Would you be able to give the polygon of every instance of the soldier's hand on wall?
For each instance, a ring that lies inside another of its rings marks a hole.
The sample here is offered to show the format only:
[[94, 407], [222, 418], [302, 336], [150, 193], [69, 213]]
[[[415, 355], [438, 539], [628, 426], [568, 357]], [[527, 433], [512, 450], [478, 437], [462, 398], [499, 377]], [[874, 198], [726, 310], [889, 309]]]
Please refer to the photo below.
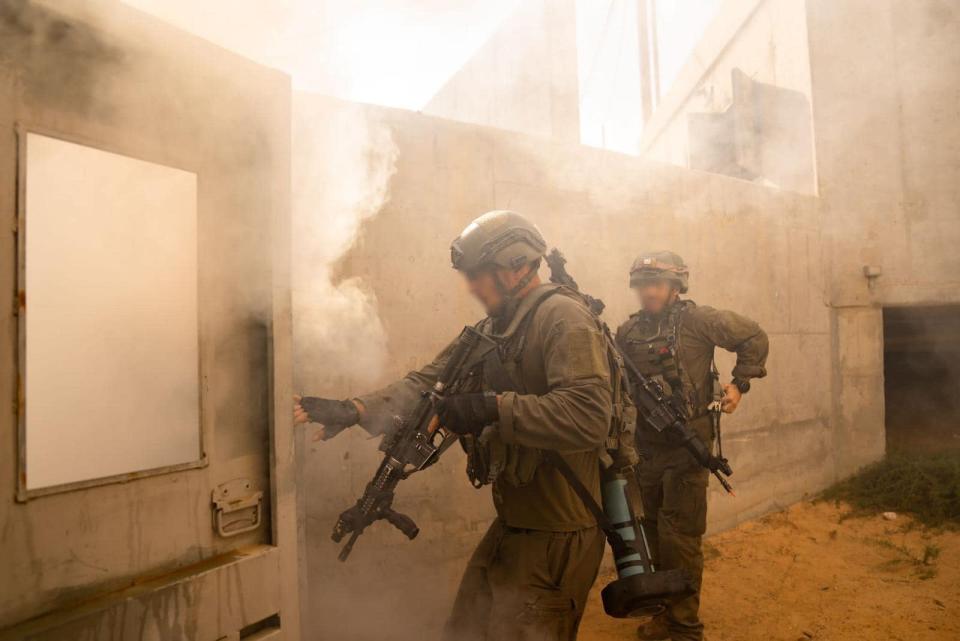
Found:
[[294, 425], [309, 422], [319, 423], [323, 425], [323, 438], [331, 438], [347, 427], [356, 424], [361, 418], [361, 407], [358, 402], [351, 400], [336, 400], [317, 397], [303, 397], [295, 395], [293, 413]]
[[723, 387], [724, 395], [721, 401], [721, 408], [724, 413], [733, 413], [741, 401], [742, 395], [738, 388], [732, 384], [725, 384]]

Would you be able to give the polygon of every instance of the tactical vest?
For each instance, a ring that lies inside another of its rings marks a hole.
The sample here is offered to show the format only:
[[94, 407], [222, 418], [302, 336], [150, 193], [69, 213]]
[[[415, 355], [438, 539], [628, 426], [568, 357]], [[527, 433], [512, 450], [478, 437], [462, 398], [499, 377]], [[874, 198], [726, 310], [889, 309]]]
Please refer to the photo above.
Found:
[[682, 398], [681, 405], [691, 417], [695, 412], [692, 383], [682, 368], [679, 356], [679, 337], [685, 312], [695, 306], [695, 302], [688, 300], [680, 300], [671, 306], [666, 314], [656, 317], [641, 312], [631, 315], [628, 326], [622, 333], [621, 344], [627, 355], [644, 376], [658, 381], [669, 396]]
[[[480, 364], [480, 379], [482, 389], [501, 393], [511, 391], [521, 394], [529, 393], [520, 375], [521, 363], [528, 327], [540, 305], [553, 295], [564, 295], [575, 299], [586, 307], [582, 297], [576, 292], [564, 286], [556, 285], [536, 292], [537, 298], [528, 302], [501, 333], [495, 333], [493, 318], [484, 319], [475, 327], [496, 344], [496, 348], [487, 350]], [[521, 486], [530, 482], [543, 459], [542, 452], [536, 449], [505, 443], [499, 438], [499, 431], [490, 426], [478, 436], [467, 435], [461, 438], [461, 443], [468, 456], [467, 474], [475, 488], [491, 483], [501, 476], [514, 486]], [[598, 328], [606, 338], [612, 396], [612, 416], [607, 441], [599, 454], [601, 462], [605, 467], [633, 465], [637, 461], [634, 446], [635, 411], [629, 397], [624, 365], [606, 325], [594, 316]]]

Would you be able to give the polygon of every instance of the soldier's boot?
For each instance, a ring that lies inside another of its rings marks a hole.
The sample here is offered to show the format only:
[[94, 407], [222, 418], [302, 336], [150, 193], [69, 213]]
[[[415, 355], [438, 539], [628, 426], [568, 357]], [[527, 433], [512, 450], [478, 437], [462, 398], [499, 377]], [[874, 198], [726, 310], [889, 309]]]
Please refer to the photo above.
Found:
[[668, 641], [670, 638], [667, 619], [665, 614], [659, 614], [637, 627], [637, 638], [643, 641]]

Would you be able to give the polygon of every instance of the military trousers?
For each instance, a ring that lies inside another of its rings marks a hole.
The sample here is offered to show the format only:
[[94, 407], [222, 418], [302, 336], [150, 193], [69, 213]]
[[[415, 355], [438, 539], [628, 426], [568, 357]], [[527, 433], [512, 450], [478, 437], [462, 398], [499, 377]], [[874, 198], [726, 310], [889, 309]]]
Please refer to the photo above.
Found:
[[567, 532], [514, 529], [506, 526], [498, 518], [491, 525], [469, 561], [461, 582], [451, 614], [443, 633], [443, 641], [575, 641], [588, 594], [596, 578], [604, 550], [605, 538], [599, 527]]
[[[646, 443], [641, 440], [637, 443], [640, 456], [639, 476], [640, 490], [644, 510], [643, 522], [655, 566], [659, 569], [686, 569], [692, 580], [695, 591], [692, 595], [674, 603], [667, 610], [667, 623], [673, 641], [700, 641], [703, 637], [703, 625], [699, 619], [700, 592], [703, 570], [702, 538], [706, 528], [708, 471], [699, 465], [684, 447], [659, 443]], [[712, 434], [710, 424], [696, 425], [709, 416], [690, 423], [703, 437]]]

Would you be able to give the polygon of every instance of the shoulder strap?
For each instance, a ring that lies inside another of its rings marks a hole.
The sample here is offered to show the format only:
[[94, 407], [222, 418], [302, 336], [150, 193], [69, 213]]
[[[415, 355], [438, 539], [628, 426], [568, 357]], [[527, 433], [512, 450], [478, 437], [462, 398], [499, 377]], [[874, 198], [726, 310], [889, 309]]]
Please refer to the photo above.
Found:
[[545, 461], [551, 464], [564, 478], [594, 517], [615, 550], [619, 547], [623, 548], [626, 544], [621, 535], [615, 530], [611, 521], [586, 487], [575, 474], [566, 461], [556, 451], [543, 449], [542, 453]]
[[631, 554], [639, 554], [645, 567], [650, 567], [650, 560], [644, 545], [634, 545], [623, 538], [593, 496], [576, 475], [565, 460], [557, 452], [550, 450], [542, 450], [544, 460], [554, 467], [564, 478], [596, 520], [599, 526], [606, 536], [616, 559]]
[[[499, 347], [486, 352], [481, 360], [483, 365], [484, 377], [493, 390], [499, 393], [507, 391], [522, 391], [518, 383], [505, 367], [503, 360], [503, 349], [513, 336], [519, 333], [522, 345], [523, 337], [522, 330], [533, 316], [540, 305], [553, 295], [560, 291], [559, 286], [545, 286], [531, 294], [529, 299], [524, 299], [504, 333], [499, 334], [492, 332], [492, 323], [489, 317], [478, 324], [478, 329]], [[518, 353], [523, 347], [518, 347]]]
[[669, 363], [663, 360], [664, 370], [664, 378], [670, 386], [673, 393], [687, 400], [690, 391], [686, 389], [683, 383], [684, 374], [680, 356], [680, 336], [684, 314], [688, 309], [696, 306], [692, 300], [678, 300], [669, 310], [666, 319], [666, 341], [669, 354]]
[[608, 434], [605, 446], [608, 451], [616, 450], [621, 447], [621, 433], [627, 426], [626, 406], [631, 403], [628, 399], [627, 385], [628, 377], [622, 356], [617, 346], [616, 340], [609, 328], [601, 319], [597, 318], [598, 326], [603, 336], [606, 348], [610, 375], [612, 413], [611, 429]]
[[674, 306], [670, 309], [667, 323], [668, 339], [672, 350], [677, 347], [681, 326], [683, 321], [683, 317], [687, 310], [697, 306], [692, 300], [681, 300], [674, 304]]
[[[611, 398], [613, 414], [610, 428], [604, 448], [609, 452], [620, 448], [620, 431], [624, 426], [624, 404], [626, 374], [625, 367], [614, 337], [609, 327], [606, 323], [591, 306], [589, 302], [582, 293], [566, 285], [562, 285], [558, 291], [581, 303], [589, 312], [598, 330], [603, 337], [607, 354], [612, 397]], [[632, 323], [637, 321], [631, 317]]]
[[502, 339], [508, 338], [517, 332], [527, 319], [531, 318], [542, 303], [552, 296], [560, 292], [562, 287], [558, 285], [543, 285], [536, 291], [531, 293], [528, 297], [521, 301], [520, 306], [508, 325], [505, 331], [497, 336]]

